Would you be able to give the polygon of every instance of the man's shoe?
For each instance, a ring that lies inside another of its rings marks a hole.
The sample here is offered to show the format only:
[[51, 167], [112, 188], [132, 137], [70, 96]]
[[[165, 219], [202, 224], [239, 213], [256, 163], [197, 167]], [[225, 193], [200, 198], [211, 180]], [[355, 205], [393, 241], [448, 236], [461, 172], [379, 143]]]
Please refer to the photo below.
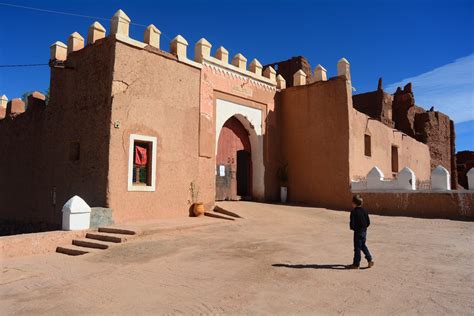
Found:
[[374, 261], [369, 261], [368, 264], [368, 268], [370, 268], [374, 266]]
[[349, 269], [359, 269], [359, 266], [352, 264], [350, 265], [348, 265], [344, 268]]

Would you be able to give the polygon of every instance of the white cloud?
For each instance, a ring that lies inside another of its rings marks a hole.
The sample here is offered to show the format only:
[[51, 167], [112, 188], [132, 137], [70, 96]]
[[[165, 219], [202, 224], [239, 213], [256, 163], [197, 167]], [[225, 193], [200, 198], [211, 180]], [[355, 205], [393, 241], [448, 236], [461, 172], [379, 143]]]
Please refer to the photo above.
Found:
[[398, 86], [402, 87], [409, 82], [412, 82], [416, 104], [422, 106], [427, 109], [434, 105], [436, 111], [437, 110], [447, 114], [457, 123], [472, 120], [474, 120], [474, 54], [458, 59], [453, 62], [414, 77], [405, 79], [400, 82], [391, 84], [384, 89], [387, 91], [394, 91]]

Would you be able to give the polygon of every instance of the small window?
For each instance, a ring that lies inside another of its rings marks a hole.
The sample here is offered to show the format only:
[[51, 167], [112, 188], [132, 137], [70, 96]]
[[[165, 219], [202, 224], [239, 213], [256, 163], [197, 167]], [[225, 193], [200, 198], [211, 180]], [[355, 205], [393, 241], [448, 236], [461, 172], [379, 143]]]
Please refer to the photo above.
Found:
[[133, 166], [134, 170], [133, 175], [133, 184], [136, 185], [151, 186], [151, 178], [150, 174], [152, 169], [150, 163], [152, 144], [147, 142], [135, 141], [134, 144], [134, 157]]
[[398, 154], [398, 147], [396, 146], [392, 146], [391, 149], [391, 158], [392, 172], [398, 173], [397, 172], [399, 171]]
[[77, 141], [73, 142], [71, 142], [69, 148], [69, 160], [72, 161], [79, 161], [80, 159], [80, 143]]
[[145, 136], [132, 134], [130, 137], [129, 168], [128, 185], [129, 191], [155, 191], [156, 173], [156, 137]]
[[366, 134], [364, 136], [364, 150], [365, 156], [370, 157], [371, 157], [371, 136]]

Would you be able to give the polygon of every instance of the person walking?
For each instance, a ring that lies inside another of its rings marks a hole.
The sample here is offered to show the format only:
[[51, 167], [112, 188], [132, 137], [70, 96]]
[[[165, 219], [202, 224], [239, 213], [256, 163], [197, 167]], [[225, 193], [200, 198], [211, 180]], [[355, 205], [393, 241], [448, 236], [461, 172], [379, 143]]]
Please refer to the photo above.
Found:
[[352, 269], [359, 269], [360, 265], [361, 257], [361, 251], [364, 253], [365, 257], [368, 262], [368, 268], [374, 267], [374, 262], [371, 254], [366, 244], [367, 229], [370, 225], [370, 219], [367, 211], [362, 207], [363, 203], [362, 197], [358, 194], [353, 197], [352, 202], [352, 206], [353, 208], [350, 215], [350, 229], [354, 231], [354, 254], [353, 263], [345, 268]]

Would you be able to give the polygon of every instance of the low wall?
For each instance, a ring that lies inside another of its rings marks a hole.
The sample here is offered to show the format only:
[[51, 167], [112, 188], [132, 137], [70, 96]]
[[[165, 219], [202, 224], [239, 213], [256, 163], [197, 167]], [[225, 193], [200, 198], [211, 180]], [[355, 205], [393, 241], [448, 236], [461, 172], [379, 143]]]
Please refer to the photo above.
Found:
[[411, 192], [360, 192], [364, 201], [364, 207], [372, 214], [429, 218], [437, 218], [467, 220], [474, 220], [474, 193], [466, 191], [432, 192], [415, 191]]

